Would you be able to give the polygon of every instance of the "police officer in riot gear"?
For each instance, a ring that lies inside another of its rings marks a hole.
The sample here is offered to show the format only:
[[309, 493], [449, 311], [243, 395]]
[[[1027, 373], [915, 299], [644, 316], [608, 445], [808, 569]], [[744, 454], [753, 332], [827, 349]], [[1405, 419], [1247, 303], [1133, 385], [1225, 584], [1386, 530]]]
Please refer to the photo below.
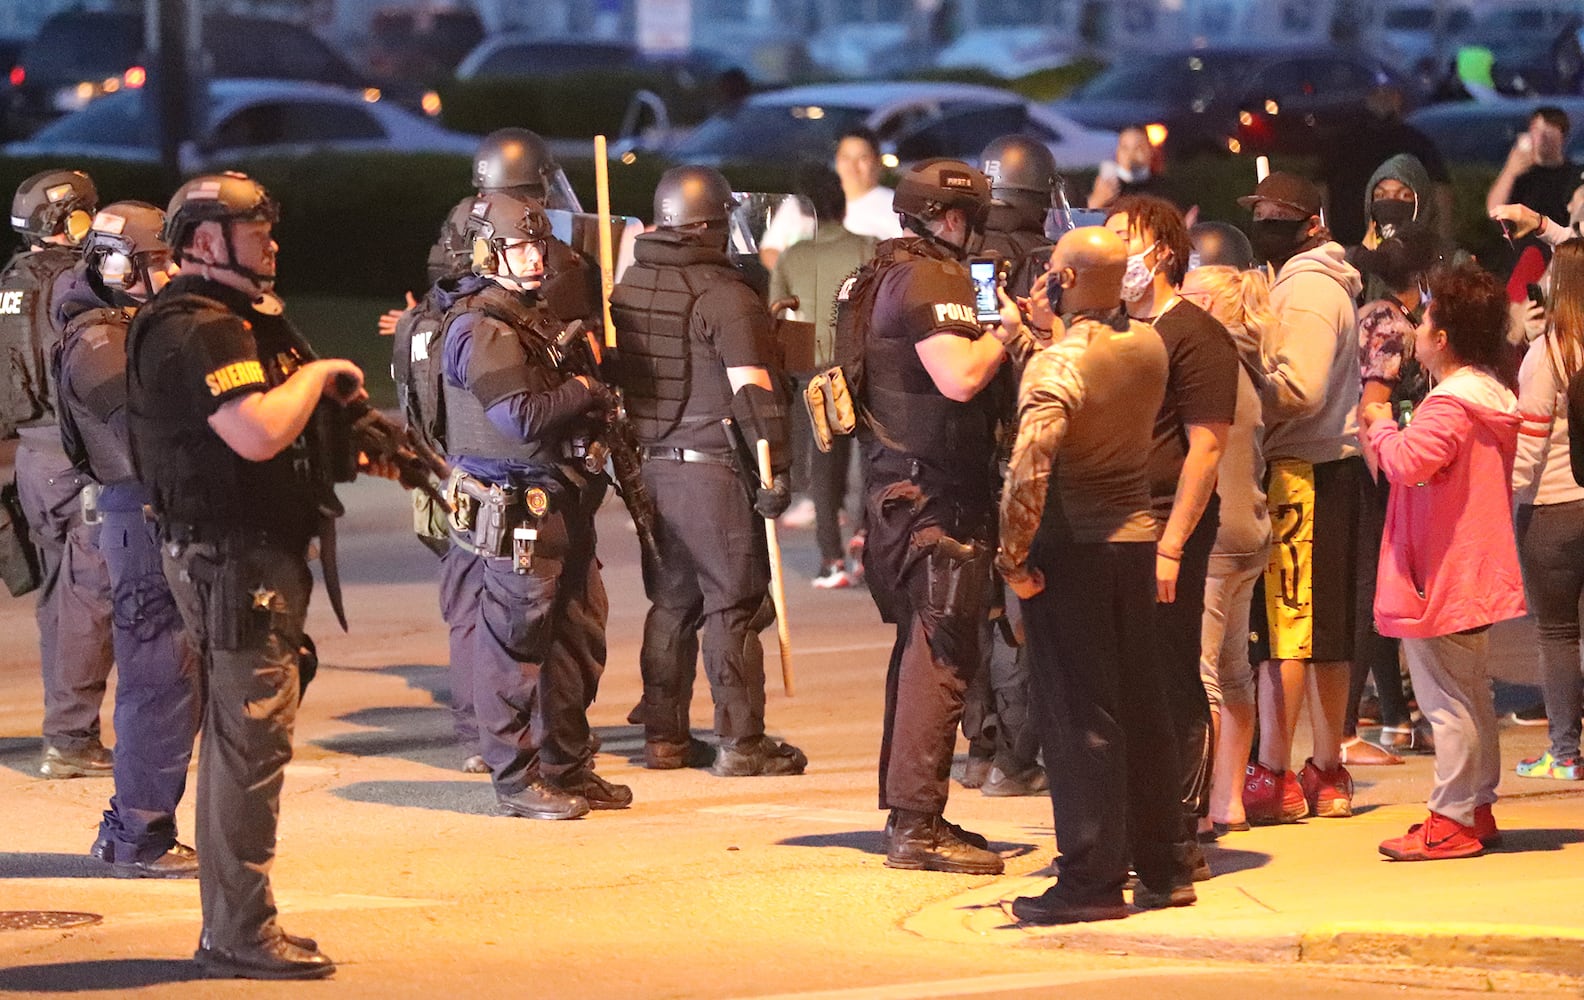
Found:
[[[1037, 761], [1038, 737], [1028, 723], [1027, 657], [1020, 641], [1021, 618], [1016, 602], [1007, 601], [998, 580], [993, 582], [995, 594], [983, 646], [986, 666], [977, 673], [966, 699], [963, 728], [970, 741], [969, 761], [963, 776], [964, 787], [979, 787], [989, 796], [1037, 795], [1046, 789], [1044, 774]], [[1007, 293], [1026, 298], [1047, 267], [1052, 246], [1045, 230], [1047, 216], [1059, 198], [1062, 182], [1049, 148], [1035, 138], [1009, 134], [992, 141], [981, 154], [982, 171], [990, 181], [992, 197], [982, 251], [1008, 260]], [[999, 453], [1003, 461], [1008, 457], [1016, 422], [1015, 413], [1018, 371], [1010, 365], [999, 374], [990, 390], [1002, 410]]]
[[55, 283], [55, 324], [62, 333], [52, 359], [62, 446], [76, 469], [99, 483], [100, 550], [108, 567], [113, 597], [113, 644], [119, 671], [115, 705], [115, 727], [119, 740], [114, 764], [115, 790], [90, 853], [126, 876], [171, 878], [197, 875], [196, 852], [176, 840], [175, 808], [184, 791], [198, 720], [197, 661], [162, 571], [157, 527], [145, 511], [151, 497], [136, 478], [127, 437], [126, 392], [126, 331], [134, 310], [168, 283], [175, 267], [162, 235], [165, 212], [142, 202], [117, 202], [99, 211], [81, 245], [82, 260]]
[[1026, 297], [1038, 277], [1046, 270], [1052, 245], [1045, 232], [1045, 219], [1056, 201], [1062, 182], [1049, 148], [1036, 139], [1021, 135], [1007, 135], [992, 141], [981, 154], [982, 170], [991, 183], [992, 200], [983, 241], [983, 252], [1000, 255], [1011, 263], [1006, 289], [1014, 296]]
[[901, 178], [892, 203], [912, 235], [880, 244], [875, 261], [839, 295], [838, 341], [856, 336], [862, 344], [863, 373], [858, 431], [867, 468], [869, 536], [864, 555], [866, 577], [883, 619], [898, 626], [887, 677], [886, 713], [880, 759], [880, 808], [890, 810], [886, 865], [897, 868], [983, 874], [1001, 873], [1003, 860], [979, 837], [944, 820], [955, 733], [962, 716], [965, 692], [980, 665], [982, 626], [987, 614], [996, 509], [995, 428], [999, 411], [984, 391], [1000, 370], [1008, 349], [976, 320], [972, 283], [964, 258], [979, 245], [991, 203], [990, 183], [979, 171], [959, 161], [938, 159], [918, 163]]
[[323, 407], [363, 397], [360, 369], [346, 360], [319, 360], [283, 314], [281, 301], [272, 295], [277, 248], [271, 232], [278, 210], [262, 186], [241, 173], [200, 176], [182, 185], [170, 201], [164, 234], [183, 272], [137, 313], [128, 331], [127, 413], [134, 466], [151, 496], [163, 543], [164, 573], [201, 664], [204, 705], [197, 796], [197, 841], [204, 930], [194, 959], [211, 976], [268, 979], [321, 978], [335, 968], [312, 940], [285, 934], [279, 926], [268, 874], [274, 856], [280, 796], [299, 696], [299, 650], [312, 582], [306, 556], [311, 538], [322, 533], [321, 510], [334, 504], [309, 443], [322, 429]]
[[[644, 587], [652, 605], [646, 619], [641, 657], [645, 696], [630, 718], [645, 727], [645, 765], [658, 770], [703, 765], [709, 749], [690, 737], [689, 708], [701, 627], [704, 664], [715, 704], [714, 729], [720, 740], [712, 771], [721, 776], [801, 774], [808, 762], [801, 750], [765, 735], [765, 677], [758, 628], [763, 627], [769, 572], [761, 518], [775, 518], [788, 506], [786, 412], [772, 373], [772, 323], [766, 307], [727, 257], [730, 212], [736, 201], [724, 176], [709, 167], [685, 166], [666, 171], [654, 192], [655, 231], [637, 237], [634, 261], [611, 296], [627, 411], [644, 449], [643, 477], [658, 509], [658, 558], [644, 553]], [[760, 438], [770, 442], [775, 488], [761, 490], [750, 454]]]
[[42, 574], [37, 609], [45, 705], [41, 773], [46, 779], [111, 774], [114, 756], [100, 741], [100, 708], [112, 663], [109, 577], [97, 543], [97, 517], [83, 513], [84, 499], [92, 499], [92, 480], [74, 469], [62, 450], [48, 365], [58, 335], [52, 323], [54, 282], [76, 264], [78, 243], [87, 231], [98, 200], [94, 182], [81, 171], [51, 170], [34, 175], [20, 185], [12, 202], [12, 225], [28, 243], [0, 276], [0, 337], [14, 371], [0, 386], [0, 424], [8, 437], [14, 427], [20, 438], [16, 461], [17, 495], [29, 526]]
[[550, 222], [536, 201], [499, 190], [475, 200], [468, 221], [474, 276], [461, 282], [443, 325], [445, 440], [455, 471], [447, 489], [455, 506], [445, 577], [476, 606], [471, 648], [464, 651], [470, 660], [480, 753], [490, 769], [499, 806], [513, 816], [559, 820], [631, 805], [631, 790], [596, 775], [587, 716], [604, 666], [608, 604], [595, 555], [595, 515], [606, 490], [602, 461], [587, 461], [590, 446], [615, 402], [613, 393], [592, 374], [570, 374], [558, 363], [566, 324], [540, 298], [551, 241]]
[[[502, 191], [531, 198], [546, 208], [580, 212], [582, 206], [544, 139], [526, 128], [508, 127], [495, 130], [482, 139], [474, 155], [473, 183], [478, 196]], [[471, 248], [466, 234], [469, 217], [476, 195], [461, 200], [448, 215], [429, 257], [429, 279], [432, 283], [445, 278], [467, 273]], [[561, 255], [571, 250], [563, 245], [547, 263], [556, 269], [565, 268]]]

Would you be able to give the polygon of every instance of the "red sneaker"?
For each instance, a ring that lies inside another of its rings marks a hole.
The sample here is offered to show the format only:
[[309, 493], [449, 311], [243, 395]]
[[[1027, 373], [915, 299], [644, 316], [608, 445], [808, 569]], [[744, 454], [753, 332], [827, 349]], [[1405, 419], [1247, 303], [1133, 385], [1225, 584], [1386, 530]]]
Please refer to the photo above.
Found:
[[1473, 828], [1481, 844], [1487, 849], [1495, 849], [1501, 846], [1503, 837], [1494, 819], [1491, 804], [1476, 806]]
[[1247, 767], [1243, 798], [1247, 821], [1252, 825], [1265, 825], [1296, 822], [1308, 815], [1308, 807], [1300, 785], [1291, 773], [1286, 771], [1278, 772], [1255, 761]]
[[1440, 860], [1478, 856], [1485, 851], [1476, 827], [1467, 827], [1432, 811], [1424, 822], [1411, 827], [1405, 835], [1382, 842], [1379, 846], [1380, 853], [1393, 860], [1400, 861]]
[[1310, 757], [1299, 774], [1299, 781], [1311, 815], [1324, 818], [1346, 818], [1352, 815], [1351, 802], [1353, 791], [1352, 777], [1340, 762], [1330, 771], [1321, 771]]

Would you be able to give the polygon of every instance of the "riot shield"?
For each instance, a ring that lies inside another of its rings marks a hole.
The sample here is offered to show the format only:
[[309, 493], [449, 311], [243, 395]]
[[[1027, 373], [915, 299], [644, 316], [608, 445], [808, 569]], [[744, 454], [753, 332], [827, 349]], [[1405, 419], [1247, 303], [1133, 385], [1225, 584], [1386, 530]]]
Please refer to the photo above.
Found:
[[[555, 238], [575, 249], [590, 261], [599, 261], [598, 215], [553, 209], [547, 211]], [[645, 230], [644, 224], [636, 217], [613, 216], [610, 221], [611, 229], [611, 244], [615, 249], [614, 280], [618, 282], [632, 260], [633, 248], [637, 236]]]

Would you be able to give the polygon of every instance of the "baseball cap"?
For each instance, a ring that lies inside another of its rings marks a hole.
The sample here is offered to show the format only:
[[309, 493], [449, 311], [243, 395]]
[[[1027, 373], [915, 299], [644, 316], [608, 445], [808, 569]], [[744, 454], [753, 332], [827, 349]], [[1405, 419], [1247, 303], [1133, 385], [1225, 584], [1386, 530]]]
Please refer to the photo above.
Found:
[[1270, 201], [1304, 213], [1308, 216], [1319, 216], [1322, 210], [1320, 191], [1312, 182], [1295, 174], [1277, 171], [1271, 173], [1258, 184], [1253, 194], [1238, 199], [1238, 205], [1251, 209], [1257, 202]]

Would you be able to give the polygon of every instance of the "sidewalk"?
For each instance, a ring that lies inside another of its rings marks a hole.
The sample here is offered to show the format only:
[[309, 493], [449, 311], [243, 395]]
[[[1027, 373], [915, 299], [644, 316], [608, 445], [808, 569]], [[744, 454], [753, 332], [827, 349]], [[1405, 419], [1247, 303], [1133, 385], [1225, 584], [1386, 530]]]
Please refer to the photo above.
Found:
[[1199, 903], [1191, 907], [1136, 913], [1125, 920], [1057, 927], [1019, 927], [1009, 913], [1014, 897], [1041, 893], [1053, 882], [1050, 866], [1005, 879], [925, 909], [904, 926], [925, 937], [1190, 959], [1418, 965], [1584, 977], [1584, 786], [1513, 777], [1512, 762], [1543, 747], [1543, 730], [1508, 727], [1503, 730], [1504, 779], [1495, 813], [1506, 838], [1501, 849], [1470, 860], [1393, 864], [1378, 854], [1377, 844], [1423, 818], [1433, 759], [1414, 757], [1405, 766], [1355, 769], [1357, 815], [1347, 820], [1310, 819], [1301, 823], [1228, 834], [1206, 851], [1215, 879], [1198, 884]]

